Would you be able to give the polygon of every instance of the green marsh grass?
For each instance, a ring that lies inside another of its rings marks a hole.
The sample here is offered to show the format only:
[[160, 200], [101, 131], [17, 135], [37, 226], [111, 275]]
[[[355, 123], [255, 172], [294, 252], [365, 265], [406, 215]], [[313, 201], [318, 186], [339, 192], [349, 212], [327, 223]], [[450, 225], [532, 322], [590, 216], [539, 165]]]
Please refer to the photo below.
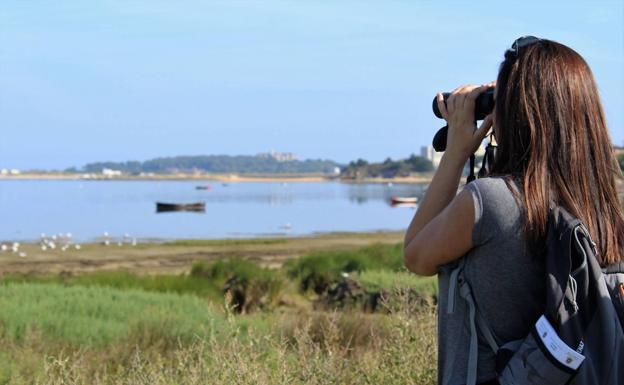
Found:
[[105, 271], [86, 273], [78, 275], [50, 275], [16, 274], [8, 275], [1, 278], [0, 283], [51, 283], [69, 286], [94, 287], [109, 287], [123, 290], [136, 289], [152, 292], [186, 294], [210, 299], [214, 301], [220, 301], [223, 296], [218, 282], [211, 281], [201, 277], [186, 274], [172, 275], [140, 275], [127, 271], [120, 270], [116, 271]]
[[343, 273], [359, 272], [369, 270], [380, 270], [399, 271], [403, 269], [403, 250], [401, 244], [391, 245], [378, 244], [351, 251], [330, 251], [313, 253], [287, 262], [284, 267], [290, 277], [299, 280], [303, 291], [312, 290], [318, 294], [325, 292], [330, 284], [337, 281]]
[[[66, 287], [55, 284], [41, 284], [35, 283], [23, 284], [11, 283], [0, 286], [0, 329], [1, 337], [15, 342], [25, 341], [30, 333], [38, 334], [51, 342], [62, 342], [78, 346], [103, 346], [137, 337], [137, 343], [149, 342], [173, 344], [178, 340], [190, 341], [194, 336], [206, 333], [208, 326], [224, 320], [210, 309], [207, 302], [193, 296], [159, 293], [151, 293], [140, 290], [121, 290], [103, 287], [84, 287], [80, 286]], [[150, 336], [148, 340], [140, 340], [146, 336]]]
[[[225, 323], [213, 324], [219, 333], [210, 333], [190, 341], [169, 347], [166, 351], [120, 343], [107, 348], [82, 347], [75, 349], [63, 349], [50, 352], [35, 340], [16, 349], [15, 343], [4, 343], [10, 355], [7, 363], [0, 367], [0, 378], [11, 384], [33, 383], [50, 384], [96, 385], [111, 384], [163, 385], [168, 384], [333, 384], [435, 384], [436, 370], [435, 311], [430, 307], [415, 308], [408, 300], [405, 304], [390, 314], [364, 314], [357, 312], [292, 312], [267, 314], [257, 327], [256, 321], [259, 313], [251, 316], [234, 316], [227, 311], [222, 313]], [[21, 363], [13, 360], [25, 358], [26, 354], [40, 358], [41, 362], [37, 368], [33, 359]], [[245, 331], [241, 326], [240, 319], [246, 320]]]
[[437, 281], [437, 277], [420, 277], [406, 271], [399, 271], [397, 272], [385, 270], [368, 270], [356, 273], [352, 277], [364, 290], [371, 292], [384, 290], [391, 291], [397, 288], [400, 289], [412, 290], [423, 295], [433, 296], [437, 295], [438, 290]]
[[[143, 276], [124, 271], [52, 276], [18, 275], [3, 277], [0, 286], [0, 384], [94, 384], [150, 384], [436, 384], [436, 310], [429, 301], [413, 301], [413, 292], [429, 297], [437, 291], [435, 278], [419, 278], [404, 271], [401, 244], [389, 246], [376, 245], [353, 251], [315, 253], [290, 262], [280, 269], [265, 269], [247, 260], [229, 259], [210, 263], [196, 262], [188, 274], [160, 276]], [[328, 285], [342, 279], [342, 272], [347, 272], [367, 292], [382, 291], [391, 295], [383, 298], [385, 311], [368, 314], [355, 309], [313, 310], [312, 306], [293, 306], [293, 302], [312, 302], [308, 289], [302, 291], [302, 280], [323, 276]], [[245, 295], [264, 304], [243, 315], [236, 314], [232, 299], [234, 289], [224, 296], [223, 287], [229, 279], [235, 289], [245, 288]]]

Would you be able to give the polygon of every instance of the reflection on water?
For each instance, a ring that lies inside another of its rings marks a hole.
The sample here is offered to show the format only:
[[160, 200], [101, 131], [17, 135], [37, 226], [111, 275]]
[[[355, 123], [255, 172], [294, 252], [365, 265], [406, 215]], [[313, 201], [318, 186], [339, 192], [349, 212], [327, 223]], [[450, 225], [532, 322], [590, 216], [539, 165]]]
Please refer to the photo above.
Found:
[[[0, 223], [0, 240], [13, 239], [35, 239], [42, 233], [72, 232], [80, 240], [94, 239], [104, 232], [115, 234], [130, 234], [137, 237], [176, 238], [212, 238], [277, 234], [301, 235], [316, 232], [342, 231], [401, 230], [406, 227], [414, 213], [414, 209], [390, 208], [391, 196], [422, 197], [425, 185], [408, 185], [321, 183], [209, 183], [210, 190], [196, 190], [197, 182], [157, 181], [0, 181], [0, 214], [6, 219]], [[206, 202], [205, 214], [175, 213], [164, 216], [155, 215], [155, 202], [187, 203]]]
[[410, 197], [422, 198], [426, 184], [414, 184], [390, 185], [392, 186], [375, 184], [351, 184], [347, 191], [349, 201], [359, 204], [364, 204], [371, 200], [384, 200], [388, 205], [392, 205], [390, 201], [393, 196]]

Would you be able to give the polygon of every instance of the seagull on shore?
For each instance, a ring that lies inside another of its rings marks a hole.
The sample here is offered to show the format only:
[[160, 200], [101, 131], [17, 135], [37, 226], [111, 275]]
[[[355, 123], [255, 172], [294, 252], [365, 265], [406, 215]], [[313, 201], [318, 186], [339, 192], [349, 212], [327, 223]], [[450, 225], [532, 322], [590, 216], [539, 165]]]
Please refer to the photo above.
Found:
[[108, 246], [110, 245], [109, 233], [106, 231], [105, 231], [102, 236], [103, 242], [102, 240], [103, 245]]

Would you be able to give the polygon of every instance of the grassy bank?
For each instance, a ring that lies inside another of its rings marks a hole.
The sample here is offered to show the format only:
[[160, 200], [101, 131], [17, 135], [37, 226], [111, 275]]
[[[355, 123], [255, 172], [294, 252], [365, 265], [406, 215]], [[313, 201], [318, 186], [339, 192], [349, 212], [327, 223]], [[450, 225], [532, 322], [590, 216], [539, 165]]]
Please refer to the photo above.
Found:
[[[357, 250], [310, 253], [277, 269], [269, 269], [249, 260], [230, 258], [213, 262], [197, 261], [186, 273], [155, 276], [140, 275], [127, 271], [98, 272], [83, 274], [15, 274], [4, 276], [0, 282], [0, 341], [4, 349], [0, 355], [0, 384], [296, 384], [435, 384], [435, 280], [415, 277], [402, 269], [400, 245], [374, 245]], [[377, 305], [370, 307], [371, 297]]]

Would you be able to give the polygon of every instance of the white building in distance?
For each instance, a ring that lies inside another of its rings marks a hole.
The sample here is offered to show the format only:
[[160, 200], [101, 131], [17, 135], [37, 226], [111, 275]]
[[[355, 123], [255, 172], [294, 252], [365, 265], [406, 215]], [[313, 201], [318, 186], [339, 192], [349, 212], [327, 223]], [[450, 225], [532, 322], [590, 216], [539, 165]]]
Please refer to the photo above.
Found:
[[433, 147], [434, 146], [429, 145], [427, 146], [423, 146], [421, 147], [420, 156], [431, 161], [435, 169], [436, 168], [437, 169], [441, 160], [443, 153], [444, 152], [436, 152]]
[[102, 171], [102, 175], [105, 177], [117, 177], [122, 175], [122, 173], [120, 170], [116, 170], [105, 168], [103, 168]]
[[[444, 152], [436, 152], [432, 145], [426, 146], [421, 146], [420, 156], [427, 159], [431, 161], [435, 169], [437, 169], [443, 156]], [[475, 153], [476, 156], [481, 156], [485, 155], [485, 146], [482, 144]]]
[[6, 176], [9, 175], [17, 175], [21, 174], [20, 170], [16, 169], [8, 169], [4, 168], [0, 170], [0, 175]]
[[271, 150], [271, 152], [267, 153], [258, 154], [259, 157], [264, 158], [271, 158], [276, 160], [280, 162], [294, 161], [298, 159], [297, 158], [295, 154], [288, 152], [279, 152]]

